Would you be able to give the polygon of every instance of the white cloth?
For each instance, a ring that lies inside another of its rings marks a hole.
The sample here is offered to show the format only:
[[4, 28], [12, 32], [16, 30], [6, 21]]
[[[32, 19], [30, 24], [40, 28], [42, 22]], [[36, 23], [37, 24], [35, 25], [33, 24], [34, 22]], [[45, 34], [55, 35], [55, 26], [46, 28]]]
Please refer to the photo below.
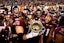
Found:
[[7, 22], [4, 22], [4, 26], [7, 26], [6, 23]]
[[0, 33], [2, 29], [5, 29], [5, 26], [0, 26]]
[[30, 33], [26, 35], [26, 37], [27, 39], [35, 37], [39, 35], [39, 33], [31, 32]]
[[47, 31], [45, 35], [46, 36], [48, 36], [50, 29], [47, 29]]

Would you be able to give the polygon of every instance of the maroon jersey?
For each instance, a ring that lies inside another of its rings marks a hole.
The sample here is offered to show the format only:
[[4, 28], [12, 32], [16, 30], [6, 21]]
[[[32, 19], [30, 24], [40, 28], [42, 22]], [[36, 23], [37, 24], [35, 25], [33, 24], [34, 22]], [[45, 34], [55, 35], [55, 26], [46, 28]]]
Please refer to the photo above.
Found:
[[55, 32], [55, 34], [60, 32], [60, 31], [64, 32], [64, 26], [58, 26], [60, 27], [56, 27]]
[[44, 22], [43, 24], [46, 29], [56, 28], [58, 23], [58, 21], [56, 20], [52, 20], [51, 22], [47, 23]]
[[17, 12], [19, 13], [14, 14], [16, 13], [12, 13], [10, 16], [12, 20], [15, 20], [15, 18], [20, 17], [24, 14], [21, 12]]
[[[42, 23], [45, 28], [48, 29], [55, 28], [57, 26], [58, 20], [53, 18], [53, 15], [49, 15], [45, 16], [47, 15], [42, 15], [41, 18]], [[46, 24], [46, 20], [50, 21], [47, 23]], [[48, 20], [49, 19], [51, 18], [51, 20]], [[47, 18], [46, 19], [46, 17], [47, 17]], [[44, 22], [43, 23], [43, 21], [44, 21]]]
[[26, 25], [24, 21], [25, 20], [19, 20], [21, 19], [17, 18], [15, 20], [15, 25], [17, 26], [21, 26], [25, 27]]
[[45, 21], [45, 15], [42, 15], [40, 18], [41, 21]]

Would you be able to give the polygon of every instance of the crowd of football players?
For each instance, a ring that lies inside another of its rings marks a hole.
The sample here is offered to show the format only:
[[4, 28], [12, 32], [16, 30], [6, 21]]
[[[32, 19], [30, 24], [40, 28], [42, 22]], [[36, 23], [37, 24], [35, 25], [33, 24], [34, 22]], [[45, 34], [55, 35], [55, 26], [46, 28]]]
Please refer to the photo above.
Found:
[[[64, 7], [63, 9], [64, 6], [62, 6], [56, 5], [58, 6], [54, 5], [56, 6], [52, 5], [54, 6], [49, 6], [41, 4], [40, 6], [40, 4], [36, 4], [30, 3], [30, 5], [26, 4], [27, 5], [17, 5], [11, 6], [13, 5], [8, 5], [0, 6], [0, 42], [3, 43], [64, 43]], [[36, 33], [29, 31], [29, 27], [31, 22], [32, 24], [32, 20], [37, 20], [41, 22], [43, 27], [44, 27], [44, 31], [45, 30], [42, 34], [38, 33]]]

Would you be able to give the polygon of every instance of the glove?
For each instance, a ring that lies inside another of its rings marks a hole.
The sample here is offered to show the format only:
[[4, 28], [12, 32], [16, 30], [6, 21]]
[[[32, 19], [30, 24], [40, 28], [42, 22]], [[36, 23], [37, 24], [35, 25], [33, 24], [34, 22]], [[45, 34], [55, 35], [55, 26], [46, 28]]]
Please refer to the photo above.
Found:
[[31, 32], [30, 33], [26, 35], [26, 37], [27, 39], [35, 37], [39, 35], [39, 33]]

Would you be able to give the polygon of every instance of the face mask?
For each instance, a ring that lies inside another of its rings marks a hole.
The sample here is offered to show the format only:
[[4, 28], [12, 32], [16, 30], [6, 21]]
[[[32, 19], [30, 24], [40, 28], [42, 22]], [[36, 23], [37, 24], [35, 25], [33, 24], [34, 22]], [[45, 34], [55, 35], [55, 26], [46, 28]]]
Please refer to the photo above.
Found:
[[27, 15], [27, 16], [30, 20], [32, 17], [32, 15]]
[[11, 19], [7, 17], [6, 20], [10, 20]]
[[10, 16], [8, 15], [6, 15], [5, 18], [6, 20], [10, 20]]
[[27, 13], [29, 11], [25, 10], [24, 9], [23, 13]]
[[38, 11], [36, 12], [39, 14], [42, 12]]
[[46, 24], [47, 23], [51, 21], [51, 17], [47, 16], [45, 19]]

